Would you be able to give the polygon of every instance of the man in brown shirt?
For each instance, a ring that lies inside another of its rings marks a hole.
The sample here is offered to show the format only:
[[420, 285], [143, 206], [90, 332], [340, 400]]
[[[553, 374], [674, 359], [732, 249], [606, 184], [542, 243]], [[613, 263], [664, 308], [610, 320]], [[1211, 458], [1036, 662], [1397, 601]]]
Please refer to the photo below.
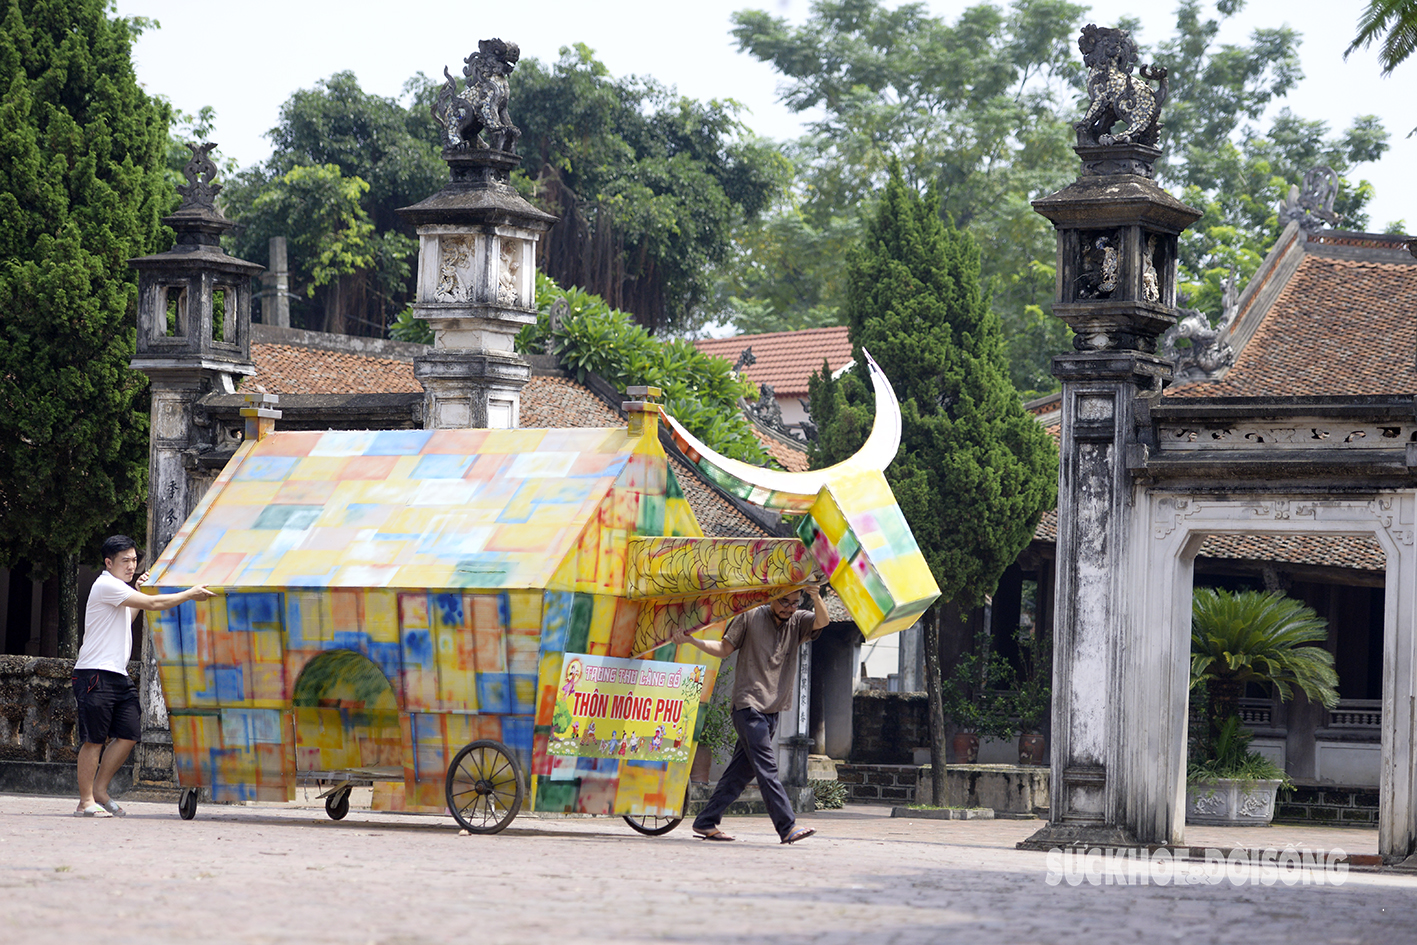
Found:
[[691, 644], [708, 654], [722, 659], [739, 651], [734, 680], [731, 717], [738, 737], [731, 760], [707, 805], [694, 821], [693, 830], [700, 837], [711, 840], [733, 840], [717, 826], [724, 813], [756, 776], [764, 801], [782, 843], [791, 843], [814, 834], [813, 828], [799, 828], [778, 774], [773, 741], [780, 712], [787, 706], [796, 674], [800, 645], [817, 638], [830, 620], [816, 584], [807, 586], [807, 593], [812, 599], [814, 611], [799, 610], [801, 591], [793, 591], [780, 598], [736, 616], [728, 625], [721, 640], [708, 642], [677, 632], [675, 642]]

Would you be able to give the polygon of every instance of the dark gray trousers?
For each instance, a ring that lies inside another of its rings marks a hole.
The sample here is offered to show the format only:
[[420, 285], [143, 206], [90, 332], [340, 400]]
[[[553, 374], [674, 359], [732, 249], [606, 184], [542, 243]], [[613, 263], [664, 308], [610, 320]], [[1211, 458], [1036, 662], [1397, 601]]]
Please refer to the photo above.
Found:
[[732, 758], [706, 806], [695, 818], [693, 829], [706, 832], [717, 827], [724, 813], [755, 777], [772, 821], [781, 838], [787, 837], [795, 825], [795, 817], [785, 791], [779, 779], [775, 753], [772, 743], [778, 724], [778, 714], [766, 715], [750, 707], [732, 711], [732, 721], [738, 737]]

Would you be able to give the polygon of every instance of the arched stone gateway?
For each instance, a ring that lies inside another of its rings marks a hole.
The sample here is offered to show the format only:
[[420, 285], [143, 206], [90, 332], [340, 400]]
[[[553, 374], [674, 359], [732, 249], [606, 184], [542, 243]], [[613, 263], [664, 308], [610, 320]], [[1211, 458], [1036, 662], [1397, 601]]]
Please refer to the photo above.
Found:
[[[1413, 657], [1417, 647], [1417, 553], [1412, 542], [1417, 493], [1407, 490], [1346, 497], [1299, 492], [1211, 498], [1153, 489], [1140, 496], [1135, 528], [1137, 553], [1132, 568], [1137, 599], [1119, 673], [1121, 704], [1128, 719], [1119, 720], [1116, 767], [1120, 784], [1136, 783], [1140, 792], [1119, 791], [1116, 799], [1122, 819], [1135, 819], [1139, 836], [1163, 837], [1176, 844], [1183, 840], [1185, 759], [1192, 569], [1195, 556], [1208, 535], [1350, 535], [1374, 538], [1387, 557], [1383, 647], [1382, 765], [1380, 791], [1379, 849], [1387, 856], [1403, 857], [1413, 852], [1417, 833], [1417, 776], [1412, 747], [1417, 736], [1413, 708], [1417, 703]], [[1153, 757], [1150, 745], [1166, 743], [1169, 757]]]
[[[1060, 534], [1085, 535], [1087, 540], [1060, 541], [1055, 660], [1053, 771], [1054, 808], [1049, 825], [1024, 844], [1040, 848], [1069, 842], [1182, 844], [1184, 837], [1184, 798], [1191, 593], [1194, 558], [1211, 535], [1311, 535], [1368, 537], [1380, 546], [1386, 558], [1383, 651], [1379, 851], [1390, 863], [1417, 854], [1417, 576], [1417, 411], [1410, 397], [1168, 400], [1151, 391], [1136, 394], [1125, 416], [1105, 424], [1079, 416], [1107, 412], [1081, 402], [1101, 396], [1095, 386], [1064, 385], [1064, 485], [1060, 495]], [[1079, 452], [1091, 463], [1080, 472]]]

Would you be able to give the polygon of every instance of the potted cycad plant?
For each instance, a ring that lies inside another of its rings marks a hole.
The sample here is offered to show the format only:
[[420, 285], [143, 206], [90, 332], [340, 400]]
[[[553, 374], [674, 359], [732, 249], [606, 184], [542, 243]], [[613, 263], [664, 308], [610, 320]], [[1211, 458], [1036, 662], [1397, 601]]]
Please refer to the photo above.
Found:
[[1310, 699], [1332, 709], [1338, 702], [1337, 679], [1332, 656], [1322, 645], [1327, 637], [1327, 624], [1308, 606], [1280, 594], [1251, 591], [1233, 592], [1198, 587], [1193, 594], [1190, 688], [1193, 694], [1204, 694], [1206, 731], [1187, 775], [1187, 822], [1218, 824], [1264, 824], [1273, 819], [1275, 791], [1289, 783], [1284, 771], [1249, 748], [1250, 735], [1242, 730], [1238, 703], [1247, 683], [1258, 683], [1288, 702], [1296, 688]]

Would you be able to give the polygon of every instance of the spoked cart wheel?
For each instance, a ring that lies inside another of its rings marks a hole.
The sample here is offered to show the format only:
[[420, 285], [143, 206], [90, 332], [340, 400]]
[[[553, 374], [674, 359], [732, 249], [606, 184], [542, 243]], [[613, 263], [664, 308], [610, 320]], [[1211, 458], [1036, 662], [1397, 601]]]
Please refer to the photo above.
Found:
[[333, 820], [338, 821], [343, 819], [349, 812], [351, 788], [346, 788], [328, 795], [325, 799], [325, 806], [328, 816]]
[[472, 742], [458, 751], [449, 767], [445, 789], [448, 808], [460, 826], [472, 833], [493, 834], [501, 831], [515, 818], [523, 802], [526, 789], [523, 771], [509, 748], [501, 742], [484, 739]]
[[668, 817], [649, 815], [623, 815], [624, 821], [633, 829], [639, 833], [649, 836], [662, 836], [674, 830], [683, 821], [683, 814], [687, 813], [689, 796], [687, 786], [680, 817]]
[[184, 820], [192, 820], [195, 816], [198, 804], [198, 788], [184, 788], [180, 794], [178, 804], [179, 816]]

